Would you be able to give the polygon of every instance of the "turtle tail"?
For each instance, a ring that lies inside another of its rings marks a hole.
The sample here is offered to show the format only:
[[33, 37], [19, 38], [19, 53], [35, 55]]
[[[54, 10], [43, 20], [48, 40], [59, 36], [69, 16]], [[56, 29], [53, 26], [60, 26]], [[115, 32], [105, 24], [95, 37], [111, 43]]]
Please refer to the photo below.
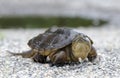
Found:
[[30, 58], [34, 56], [35, 54], [35, 52], [31, 50], [27, 50], [29, 51], [25, 51], [21, 53], [15, 53], [8, 51], [6, 51], [14, 56], [19, 56], [19, 55], [23, 57], [24, 58]]

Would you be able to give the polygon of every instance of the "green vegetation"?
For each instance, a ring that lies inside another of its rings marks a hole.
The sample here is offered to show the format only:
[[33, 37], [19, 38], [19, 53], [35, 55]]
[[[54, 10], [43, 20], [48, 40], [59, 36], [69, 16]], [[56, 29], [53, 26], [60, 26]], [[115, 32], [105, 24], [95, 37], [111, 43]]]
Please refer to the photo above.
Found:
[[4, 38], [3, 32], [2, 34], [0, 31], [0, 40]]
[[[73, 17], [75, 18], [65, 17], [1, 17], [0, 20], [0, 28], [36, 28], [41, 27], [41, 28], [45, 27], [49, 27], [54, 25], [61, 26], [65, 26], [74, 27], [83, 26], [87, 27], [90, 26], [95, 25], [94, 22], [94, 20], [90, 19], [83, 18]], [[98, 26], [104, 24], [108, 22], [102, 20], [98, 20], [98, 24], [97, 24]]]

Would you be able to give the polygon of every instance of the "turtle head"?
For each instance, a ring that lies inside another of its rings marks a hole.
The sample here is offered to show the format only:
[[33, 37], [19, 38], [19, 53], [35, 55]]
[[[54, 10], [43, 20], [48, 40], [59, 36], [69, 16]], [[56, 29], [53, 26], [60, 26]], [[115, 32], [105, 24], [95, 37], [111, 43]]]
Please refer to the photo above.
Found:
[[87, 38], [89, 37], [83, 34], [79, 34], [73, 39], [72, 46], [72, 51], [75, 57], [77, 58], [81, 58], [82, 60], [86, 58], [91, 49], [91, 46], [93, 42], [91, 42], [90, 38]]

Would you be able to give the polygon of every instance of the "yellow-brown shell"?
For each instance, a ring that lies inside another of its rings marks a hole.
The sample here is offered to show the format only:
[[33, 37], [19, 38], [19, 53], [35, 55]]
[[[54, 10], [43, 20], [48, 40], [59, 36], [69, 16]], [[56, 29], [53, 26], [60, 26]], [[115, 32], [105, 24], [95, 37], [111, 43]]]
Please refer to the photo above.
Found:
[[40, 34], [37, 36], [29, 40], [28, 44], [31, 48], [33, 50], [37, 51], [41, 53], [41, 55], [49, 55], [50, 53], [62, 48], [63, 48], [68, 45], [71, 44], [76, 36], [76, 35], [80, 35], [84, 37], [85, 36], [87, 36], [81, 33], [79, 33], [68, 28], [51, 28], [45, 31], [45, 33], [41, 34]]

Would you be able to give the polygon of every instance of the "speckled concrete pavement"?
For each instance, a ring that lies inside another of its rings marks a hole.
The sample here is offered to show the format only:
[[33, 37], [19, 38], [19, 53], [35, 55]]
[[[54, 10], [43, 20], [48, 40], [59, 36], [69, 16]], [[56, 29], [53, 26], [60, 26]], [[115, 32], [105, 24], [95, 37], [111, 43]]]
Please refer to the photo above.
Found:
[[94, 42], [94, 45], [97, 50], [98, 54], [100, 57], [100, 61], [95, 65], [89, 62], [84, 62], [81, 64], [76, 65], [72, 66], [67, 65], [62, 67], [50, 67], [49, 64], [45, 64], [35, 63], [30, 59], [26, 59], [21, 57], [22, 56], [12, 56], [5, 51], [8, 50], [16, 52], [21, 52], [29, 49], [29, 48], [26, 43], [29, 39], [38, 34], [44, 32], [45, 29], [5, 29], [7, 30], [0, 29], [0, 34], [2, 34], [2, 36], [0, 39], [0, 78], [119, 78], [120, 72], [120, 32], [120, 28], [115, 28], [103, 27], [99, 28], [95, 27], [97, 28], [77, 28], [76, 30], [78, 31], [86, 34], [92, 38]]

